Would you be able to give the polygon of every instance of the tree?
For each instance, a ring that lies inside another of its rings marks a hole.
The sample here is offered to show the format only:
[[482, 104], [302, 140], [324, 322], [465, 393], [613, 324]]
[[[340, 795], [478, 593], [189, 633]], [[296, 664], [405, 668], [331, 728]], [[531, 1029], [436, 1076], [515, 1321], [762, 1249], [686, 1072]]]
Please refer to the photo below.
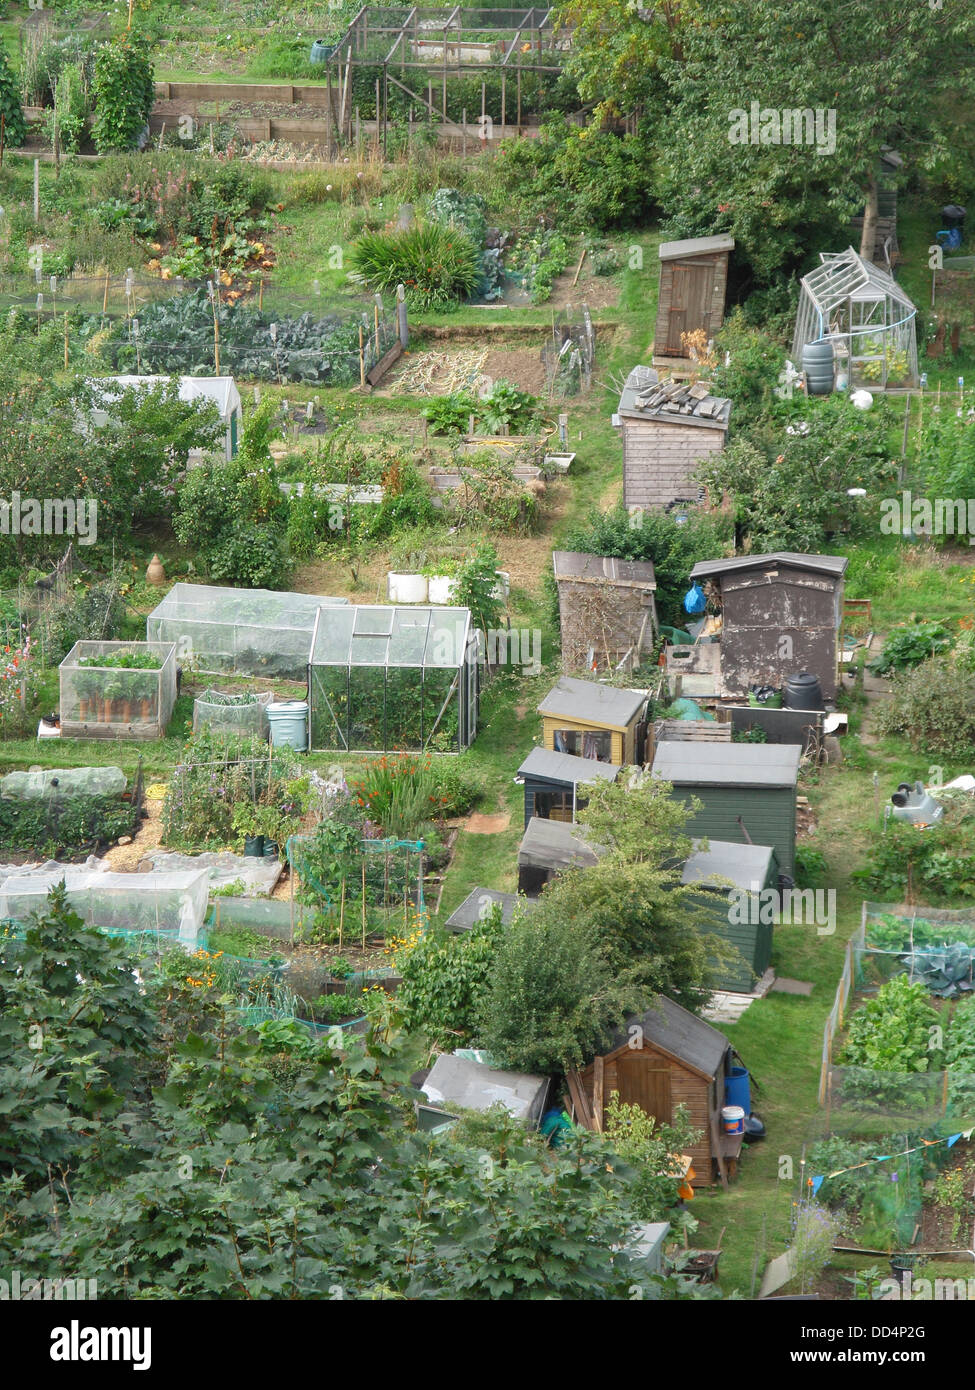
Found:
[[154, 102], [154, 76], [147, 41], [127, 31], [99, 47], [96, 54], [93, 80], [94, 112], [91, 132], [99, 153], [131, 149], [136, 146], [149, 118]]
[[656, 6], [610, 0], [566, 0], [558, 9], [558, 22], [572, 30], [572, 44], [567, 59], [567, 74], [576, 80], [582, 101], [597, 103], [592, 118], [597, 127], [612, 117], [627, 116], [654, 106], [661, 90], [657, 71], [664, 55], [679, 61], [682, 55], [682, 32], [689, 12], [693, 14], [694, 0], [667, 0]]

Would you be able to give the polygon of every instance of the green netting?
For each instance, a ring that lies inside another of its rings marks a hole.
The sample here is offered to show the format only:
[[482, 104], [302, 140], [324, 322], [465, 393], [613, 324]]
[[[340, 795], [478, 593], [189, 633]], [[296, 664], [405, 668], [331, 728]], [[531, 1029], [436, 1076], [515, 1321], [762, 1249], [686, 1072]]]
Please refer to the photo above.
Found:
[[353, 861], [345, 865], [323, 854], [321, 844], [315, 835], [298, 835], [290, 838], [286, 846], [288, 862], [300, 880], [306, 894], [315, 900], [319, 911], [334, 919], [340, 912], [351, 935], [364, 923], [366, 932], [401, 930], [405, 933], [416, 926], [426, 926], [427, 912], [423, 889], [423, 842], [388, 839], [364, 839], [359, 842]]

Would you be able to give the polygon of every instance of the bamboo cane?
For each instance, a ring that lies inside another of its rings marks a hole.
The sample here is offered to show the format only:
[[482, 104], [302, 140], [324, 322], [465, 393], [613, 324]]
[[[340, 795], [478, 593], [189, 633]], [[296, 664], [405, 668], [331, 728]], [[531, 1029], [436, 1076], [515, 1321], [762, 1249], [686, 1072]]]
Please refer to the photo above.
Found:
[[344, 918], [346, 895], [346, 878], [343, 873], [341, 889], [340, 906], [339, 937], [339, 949], [341, 950], [343, 946], [344, 936]]

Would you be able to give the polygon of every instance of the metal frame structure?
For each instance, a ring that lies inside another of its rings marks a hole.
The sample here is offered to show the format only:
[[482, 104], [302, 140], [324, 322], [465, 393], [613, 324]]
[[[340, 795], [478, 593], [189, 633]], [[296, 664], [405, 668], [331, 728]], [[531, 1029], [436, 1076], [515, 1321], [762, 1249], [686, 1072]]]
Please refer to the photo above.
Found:
[[[338, 42], [326, 64], [330, 109], [333, 105], [332, 78], [337, 75], [338, 88], [337, 129], [351, 133], [352, 110], [349, 97], [351, 70], [357, 67], [382, 68], [382, 77], [376, 79], [376, 104], [381, 116], [384, 154], [388, 127], [388, 95], [392, 84], [432, 116], [447, 121], [447, 78], [465, 73], [501, 71], [501, 127], [506, 127], [508, 75], [514, 78], [517, 127], [522, 125], [522, 78], [524, 74], [558, 76], [563, 70], [562, 56], [568, 47], [568, 32], [555, 27], [554, 10], [548, 6], [512, 9], [434, 8], [404, 5], [398, 8], [367, 6], [359, 11]], [[427, 73], [426, 97], [407, 86], [407, 72]], [[439, 74], [441, 95], [439, 111], [433, 101], [433, 74]]]
[[916, 332], [916, 306], [889, 273], [866, 261], [851, 247], [840, 253], [820, 253], [821, 265], [803, 278], [792, 352], [795, 363], [800, 365], [805, 344], [825, 340], [833, 343], [837, 372], [846, 372], [848, 388], [887, 389], [892, 353], [901, 352], [906, 356], [906, 372], [897, 373], [896, 386], [916, 386], [918, 379]]

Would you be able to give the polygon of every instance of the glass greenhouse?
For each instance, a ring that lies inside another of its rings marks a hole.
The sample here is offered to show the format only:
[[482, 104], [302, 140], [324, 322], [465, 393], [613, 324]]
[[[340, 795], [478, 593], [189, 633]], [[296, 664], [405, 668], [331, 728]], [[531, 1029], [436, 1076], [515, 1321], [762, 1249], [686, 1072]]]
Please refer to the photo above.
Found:
[[303, 681], [307, 673], [309, 651], [319, 609], [325, 606], [348, 606], [347, 599], [296, 593], [176, 583], [146, 621], [148, 640], [176, 642], [178, 658], [201, 672], [287, 679]]
[[164, 736], [176, 699], [176, 647], [169, 641], [136, 642], [83, 640], [75, 643], [59, 667], [61, 735], [70, 737], [155, 738]]
[[821, 265], [801, 279], [801, 291], [792, 350], [792, 360], [801, 369], [804, 346], [825, 339], [833, 343], [835, 382], [848, 388], [885, 389], [889, 386], [910, 386], [918, 384], [916, 332], [916, 307], [890, 274], [863, 259], [852, 247], [841, 253], [820, 253]]
[[371, 751], [457, 751], [470, 745], [477, 731], [479, 642], [468, 609], [365, 605], [346, 609], [321, 607], [314, 633], [309, 666], [311, 749], [316, 750]]

